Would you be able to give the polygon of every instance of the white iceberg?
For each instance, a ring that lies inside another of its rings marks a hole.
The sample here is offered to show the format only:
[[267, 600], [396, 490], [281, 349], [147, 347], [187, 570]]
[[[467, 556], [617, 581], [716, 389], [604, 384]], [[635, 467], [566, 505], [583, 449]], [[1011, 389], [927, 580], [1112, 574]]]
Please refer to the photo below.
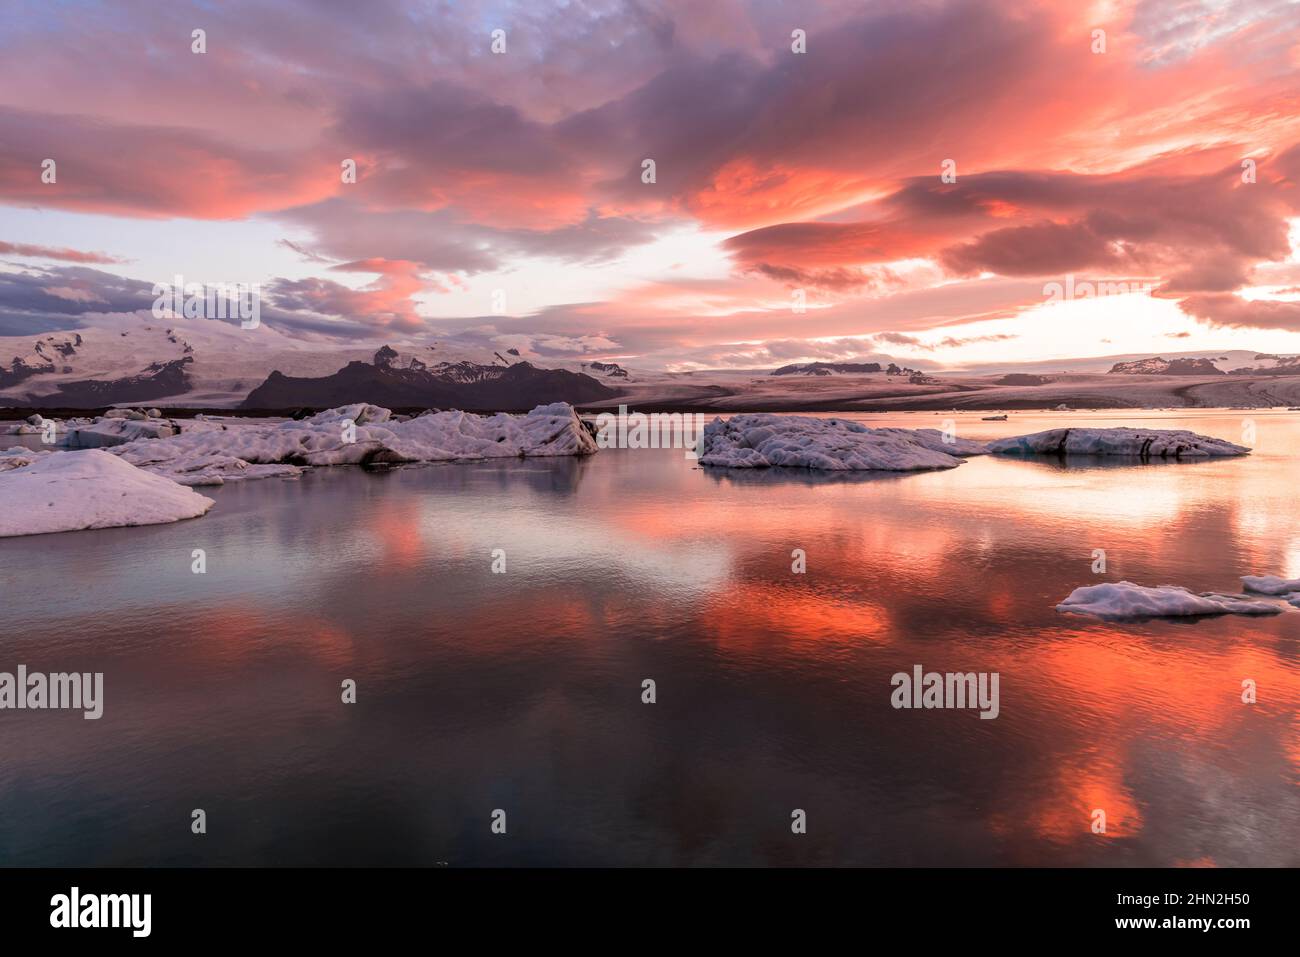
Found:
[[1056, 606], [1056, 611], [1091, 615], [1105, 619], [1115, 619], [1233, 614], [1254, 615], [1280, 614], [1285, 608], [1272, 602], [1253, 600], [1239, 595], [1227, 595], [1210, 592], [1198, 594], [1178, 585], [1144, 586], [1123, 581], [1076, 588], [1063, 602]]
[[1277, 576], [1242, 576], [1241, 580], [1245, 590], [1266, 595], [1279, 596], [1300, 592], [1300, 579], [1284, 579]]
[[104, 416], [93, 421], [68, 427], [65, 443], [68, 448], [105, 448], [143, 439], [155, 439], [172, 436], [181, 431], [168, 419], [132, 419], [119, 416]]
[[102, 450], [35, 453], [29, 464], [0, 471], [0, 537], [5, 537], [111, 527], [166, 523], [201, 516], [213, 506], [213, 501], [161, 476], [150, 474]]
[[1053, 454], [1060, 455], [1123, 456], [1123, 457], [1181, 459], [1245, 455], [1251, 450], [1224, 440], [1197, 434], [1190, 431], [1119, 427], [1115, 428], [1077, 428], [1057, 429], [991, 441], [986, 448], [993, 454], [1033, 455]]
[[866, 470], [905, 471], [947, 469], [961, 465], [965, 456], [984, 453], [984, 444], [955, 438], [935, 429], [871, 428], [841, 418], [819, 418], [758, 413], [738, 415], [725, 420], [718, 418], [704, 427], [700, 459], [702, 465], [735, 468], [785, 467], [828, 470]]
[[362, 404], [333, 409], [299, 421], [246, 420], [204, 423], [205, 428], [184, 427], [179, 435], [135, 442], [111, 448], [112, 453], [139, 467], [186, 485], [214, 485], [242, 479], [298, 475], [304, 467], [355, 464], [433, 462], [503, 458], [587, 455], [597, 451], [596, 440], [567, 403], [539, 406], [525, 415], [499, 414], [486, 417], [457, 411], [431, 413], [403, 421], [394, 421], [388, 409]]

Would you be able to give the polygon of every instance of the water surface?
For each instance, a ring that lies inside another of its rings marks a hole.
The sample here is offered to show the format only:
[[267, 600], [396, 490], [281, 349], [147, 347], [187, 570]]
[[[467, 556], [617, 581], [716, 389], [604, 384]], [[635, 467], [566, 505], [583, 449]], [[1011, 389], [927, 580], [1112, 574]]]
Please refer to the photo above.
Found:
[[[0, 864], [278, 864], [1289, 865], [1300, 861], [1300, 610], [1273, 617], [1106, 623], [1054, 611], [1074, 587], [1114, 579], [1237, 592], [1241, 574], [1300, 575], [1297, 503], [1300, 415], [1224, 411], [1087, 415], [1013, 413], [1007, 423], [955, 415], [962, 437], [991, 438], [1061, 425], [1153, 424], [1242, 440], [1243, 416], [1254, 422], [1256, 452], [1248, 458], [1122, 467], [978, 457], [953, 471], [885, 477], [700, 470], [674, 450], [606, 450], [591, 458], [449, 465], [371, 473], [347, 467], [202, 491], [218, 503], [206, 518], [177, 524], [0, 540], [0, 670], [104, 671], [105, 717], [87, 722], [77, 713], [0, 711]], [[919, 664], [927, 670], [1000, 673], [1000, 716], [892, 709], [890, 676]], [[869, 424], [938, 427], [948, 415], [850, 415]], [[208, 834], [191, 834], [191, 809], [207, 811]], [[794, 808], [807, 811], [808, 834], [790, 833]], [[206, 550], [207, 574], [191, 574], [192, 550]], [[507, 835], [489, 832], [496, 808], [507, 811]], [[341, 681], [357, 682], [357, 704], [340, 702]], [[1107, 834], [1092, 834], [1091, 813], [1106, 810]], [[1257, 682], [1258, 703], [1240, 701], [1245, 678]], [[657, 704], [640, 701], [645, 678], [657, 682]], [[793, 549], [805, 551], [807, 574], [791, 573]], [[505, 549], [506, 574], [492, 573], [493, 549]], [[1093, 549], [1105, 549], [1107, 572], [1093, 574]]]

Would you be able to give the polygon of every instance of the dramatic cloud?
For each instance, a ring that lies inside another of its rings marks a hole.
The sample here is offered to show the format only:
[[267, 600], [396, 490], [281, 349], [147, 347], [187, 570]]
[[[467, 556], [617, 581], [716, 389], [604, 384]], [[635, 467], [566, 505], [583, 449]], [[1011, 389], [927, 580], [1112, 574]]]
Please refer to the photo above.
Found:
[[[85, 265], [160, 263], [180, 249], [221, 275], [228, 261], [265, 262], [266, 321], [303, 333], [343, 336], [470, 334], [534, 356], [615, 353], [659, 365], [827, 357], [827, 341], [874, 349], [879, 334], [913, 337], [916, 351], [1028, 348], [1044, 282], [1077, 278], [1150, 283], [1156, 292], [1133, 322], [1134, 334], [1210, 336], [1227, 329], [1297, 330], [1292, 303], [1258, 296], [1258, 286], [1295, 286], [1300, 212], [1300, 54], [1294, 5], [1274, 0], [1115, 0], [1111, 3], [823, 0], [791, 8], [758, 0], [616, 0], [553, 5], [521, 2], [231, 3], [64, 7], [34, 1], [9, 5], [0, 50], [0, 204], [49, 227], [30, 234], [6, 227], [0, 255]], [[136, 310], [136, 278], [13, 266], [0, 276], [0, 334], [46, 328], [91, 314]], [[501, 287], [529, 306], [525, 315], [483, 317], [489, 292]], [[250, 244], [237, 252], [201, 243], [207, 220]], [[133, 219], [154, 227], [117, 230], [123, 245], [84, 238]], [[1018, 322], [1015, 332], [964, 327], [991, 320]], [[194, 27], [207, 30], [207, 53], [190, 52]], [[806, 53], [790, 49], [793, 28], [807, 31]], [[490, 32], [505, 29], [507, 50], [493, 53]], [[1169, 330], [1155, 318], [1173, 313], [1189, 328]], [[1092, 30], [1106, 29], [1106, 52], [1093, 52]], [[790, 310], [792, 289], [806, 295], [807, 311]]]
[[1300, 331], [1300, 301], [1246, 300], [1237, 296], [1221, 293], [1191, 295], [1180, 304], [1188, 314], [1216, 325]]
[[326, 279], [293, 280], [279, 279], [271, 286], [270, 293], [272, 302], [282, 309], [346, 317], [365, 325], [401, 331], [418, 331], [426, 324], [416, 313], [414, 296], [430, 286], [430, 280], [421, 275], [421, 265], [409, 261], [373, 259], [340, 264], [332, 267], [333, 271], [378, 274], [373, 283], [360, 290]]

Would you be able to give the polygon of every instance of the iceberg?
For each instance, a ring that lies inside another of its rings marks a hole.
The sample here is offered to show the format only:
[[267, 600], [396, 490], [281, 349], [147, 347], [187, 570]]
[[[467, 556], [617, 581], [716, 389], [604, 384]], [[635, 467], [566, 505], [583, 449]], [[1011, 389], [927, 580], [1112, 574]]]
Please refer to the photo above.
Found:
[[987, 446], [989, 453], [1017, 455], [1079, 455], [1182, 459], [1245, 455], [1251, 449], [1218, 439], [1183, 430], [1164, 430], [1141, 428], [1118, 427], [1114, 428], [1075, 428], [1057, 429], [991, 441]]
[[704, 427], [700, 459], [701, 465], [734, 468], [784, 467], [827, 470], [917, 471], [953, 468], [963, 463], [964, 457], [985, 453], [984, 444], [955, 438], [935, 429], [871, 428], [841, 418], [819, 418], [758, 413], [737, 415], [725, 420], [718, 418]]
[[[166, 523], [204, 515], [215, 502], [162, 476], [150, 474], [103, 450], [28, 453], [32, 459], [20, 466], [0, 470], [0, 538], [86, 529]], [[13, 459], [15, 450], [11, 449], [3, 458]]]
[[1270, 602], [1250, 599], [1240, 595], [1226, 595], [1212, 592], [1196, 593], [1178, 585], [1144, 586], [1125, 581], [1075, 588], [1064, 601], [1055, 606], [1058, 612], [1084, 614], [1106, 619], [1195, 616], [1228, 614], [1261, 615], [1278, 614], [1285, 610], [1283, 606]]
[[25, 420], [14, 422], [0, 422], [0, 435], [40, 435], [45, 433], [48, 427], [52, 427], [55, 434], [65, 433], [68, 427], [63, 421], [52, 418], [46, 418], [37, 413], [28, 416]]
[[525, 415], [501, 414], [483, 416], [457, 411], [431, 412], [409, 420], [395, 420], [388, 409], [366, 404], [346, 406], [294, 421], [239, 420], [209, 421], [202, 427], [183, 427], [180, 434], [156, 439], [137, 440], [111, 448], [111, 452], [138, 467], [186, 485], [220, 485], [227, 481], [271, 477], [295, 477], [306, 467], [357, 464], [391, 464], [531, 457], [588, 455], [597, 451], [596, 439], [567, 403], [540, 406]]
[[1242, 576], [1241, 580], [1246, 591], [1273, 596], [1281, 596], [1293, 593], [1300, 592], [1300, 579], [1285, 579], [1275, 576]]
[[155, 439], [175, 435], [180, 430], [168, 419], [134, 419], [117, 416], [103, 416], [91, 422], [70, 426], [67, 430], [66, 445], [70, 448], [105, 448], [143, 439]]

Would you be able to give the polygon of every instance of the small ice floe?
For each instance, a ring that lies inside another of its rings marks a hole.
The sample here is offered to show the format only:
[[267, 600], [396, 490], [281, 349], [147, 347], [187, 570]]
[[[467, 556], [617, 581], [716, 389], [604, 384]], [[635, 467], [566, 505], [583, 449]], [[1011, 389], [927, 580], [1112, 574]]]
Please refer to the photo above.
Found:
[[24, 467], [33, 463], [40, 456], [50, 454], [49, 450], [34, 450], [19, 446], [0, 452], [0, 473], [17, 468]]
[[1246, 591], [1267, 595], [1276, 596], [1288, 595], [1292, 593], [1300, 593], [1300, 579], [1286, 579], [1276, 576], [1242, 576], [1241, 580]]
[[[215, 502], [161, 476], [150, 474], [101, 449], [65, 452], [35, 452], [27, 464], [0, 470], [0, 537], [4, 537], [112, 527], [157, 524], [202, 516]], [[12, 448], [3, 458], [14, 458]]]
[[1187, 459], [1248, 454], [1251, 449], [1218, 439], [1183, 430], [1166, 430], [1121, 427], [1117, 428], [1079, 428], [1057, 429], [991, 441], [987, 450], [993, 454], [1109, 456], [1144, 458]]
[[12, 421], [0, 422], [0, 435], [25, 435], [62, 434], [67, 431], [68, 425], [61, 420], [45, 417], [36, 412], [20, 421]]
[[1239, 595], [1228, 595], [1210, 592], [1196, 593], [1178, 585], [1144, 586], [1123, 581], [1076, 588], [1063, 602], [1056, 606], [1056, 611], [1090, 615], [1105, 619], [1118, 619], [1220, 615], [1224, 614], [1269, 615], [1282, 613], [1284, 607], [1272, 602], [1255, 600]]
[[791, 467], [813, 469], [907, 471], [946, 469], [961, 465], [965, 457], [985, 453], [984, 444], [960, 439], [935, 429], [871, 428], [839, 418], [818, 418], [760, 413], [737, 415], [725, 420], [718, 418], [704, 427], [700, 460], [701, 465], [737, 468]]
[[394, 420], [388, 409], [363, 403], [326, 411], [301, 420], [283, 421], [247, 420], [202, 423], [205, 427], [184, 427], [180, 434], [153, 440], [136, 441], [113, 448], [112, 453], [139, 467], [186, 485], [217, 485], [241, 479], [297, 476], [304, 467], [357, 464], [391, 464], [508, 458], [588, 455], [597, 451], [596, 441], [569, 404], [559, 403], [537, 407], [525, 415], [501, 414], [482, 416], [456, 411], [429, 413], [403, 421]]

